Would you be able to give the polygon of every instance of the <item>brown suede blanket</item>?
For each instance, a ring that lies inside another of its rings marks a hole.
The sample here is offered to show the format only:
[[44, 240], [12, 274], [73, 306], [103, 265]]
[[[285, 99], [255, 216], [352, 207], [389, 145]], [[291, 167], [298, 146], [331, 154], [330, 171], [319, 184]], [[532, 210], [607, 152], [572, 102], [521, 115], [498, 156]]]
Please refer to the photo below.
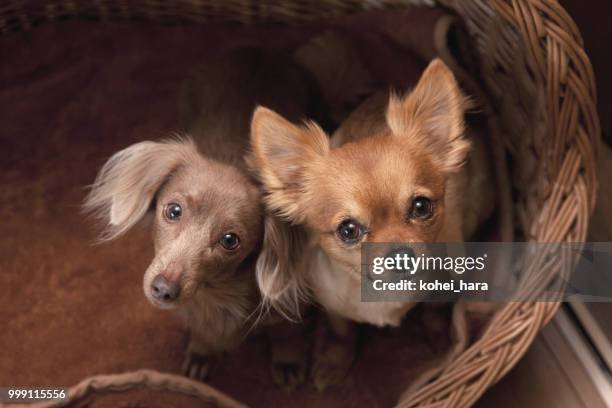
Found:
[[[96, 231], [79, 212], [86, 186], [93, 181], [98, 169], [111, 154], [137, 141], [162, 138], [177, 129], [177, 89], [191, 68], [205, 62], [212, 55], [240, 44], [264, 44], [268, 47], [295, 47], [314, 33], [321, 31], [327, 24], [346, 27], [359, 45], [367, 63], [381, 86], [413, 82], [425, 63], [386, 38], [383, 32], [413, 24], [418, 35], [410, 40], [423, 45], [428, 20], [437, 17], [436, 12], [409, 12], [350, 17], [345, 20], [301, 27], [174, 26], [165, 26], [136, 22], [108, 23], [82, 21], [62, 22], [0, 37], [0, 205], [2, 217], [0, 229], [0, 386], [70, 387], [90, 375], [121, 373], [144, 368], [179, 374], [188, 335], [174, 314], [151, 307], [142, 293], [142, 275], [153, 255], [148, 229], [137, 229], [121, 239], [102, 245], [92, 245]], [[266, 344], [259, 336], [252, 337], [219, 366], [209, 384], [249, 406], [331, 406], [368, 407], [392, 405], [410, 381], [448, 347], [448, 332], [434, 343], [425, 337], [418, 311], [409, 315], [402, 329], [363, 329], [363, 342], [357, 363], [344, 386], [318, 393], [308, 382], [290, 395], [275, 388], [269, 378]], [[199, 406], [202, 402], [187, 396], [173, 396], [162, 391], [131, 390], [116, 394], [89, 396], [85, 405], [97, 407]]]

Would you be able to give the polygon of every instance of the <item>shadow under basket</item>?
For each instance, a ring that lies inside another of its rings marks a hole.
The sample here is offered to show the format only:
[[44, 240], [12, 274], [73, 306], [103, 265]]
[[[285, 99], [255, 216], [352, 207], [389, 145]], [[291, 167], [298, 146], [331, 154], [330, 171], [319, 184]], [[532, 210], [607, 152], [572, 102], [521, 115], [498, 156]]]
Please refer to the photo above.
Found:
[[[409, 5], [423, 5], [443, 8], [463, 21], [478, 61], [470, 75], [480, 81], [479, 85], [491, 103], [491, 112], [509, 161], [514, 200], [513, 212], [520, 239], [537, 242], [580, 242], [586, 240], [587, 226], [594, 206], [597, 186], [595, 161], [600, 132], [596, 111], [594, 75], [579, 32], [574, 22], [556, 1], [520, 0], [465, 0], [417, 1], [383, 0], [263, 1], [243, 0], [191, 1], [179, 0], [157, 1], [142, 0], [56, 1], [11, 1], [0, 10], [0, 31], [25, 31], [38, 25], [73, 18], [84, 18], [104, 21], [135, 20], [172, 24], [221, 22], [239, 24], [273, 23], [291, 25], [375, 9], [399, 8]], [[558, 302], [510, 302], [497, 311], [477, 340], [458, 356], [432, 381], [415, 391], [401, 396], [396, 406], [471, 406], [492, 385], [499, 381], [524, 354], [541, 328], [550, 320], [559, 306]], [[71, 389], [71, 399], [98, 390], [124, 390], [139, 386], [162, 389], [200, 399], [213, 405], [242, 406], [206, 385], [177, 376], [143, 370], [133, 373], [89, 378]], [[577, 262], [551, 261], [535, 257], [524, 267], [538, 272], [524, 274], [528, 278], [520, 285], [521, 289], [538, 293], [558, 284], [569, 272], [567, 265]]]

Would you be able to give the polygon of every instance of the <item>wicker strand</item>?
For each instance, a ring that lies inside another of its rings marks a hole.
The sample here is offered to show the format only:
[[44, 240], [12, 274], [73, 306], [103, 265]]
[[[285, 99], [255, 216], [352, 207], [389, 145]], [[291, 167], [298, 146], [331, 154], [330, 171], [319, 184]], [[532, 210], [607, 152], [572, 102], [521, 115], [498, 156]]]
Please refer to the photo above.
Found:
[[[509, 1], [498, 0], [489, 3], [499, 16], [511, 24], [508, 28], [519, 32], [527, 54], [543, 78], [534, 77], [546, 98], [548, 130], [540, 148], [536, 147], [536, 154], [550, 154], [552, 160], [543, 161], [549, 168], [539, 167], [535, 172], [551, 179], [550, 174], [555, 176], [544, 199], [535, 209], [523, 208], [524, 223], [536, 226], [532, 239], [543, 242], [582, 241], [586, 238], [587, 219], [594, 204], [596, 180], [593, 174], [599, 131], [595, 107], [595, 92], [592, 68], [582, 48], [582, 41], [575, 25], [557, 2], [519, 0]], [[453, 401], [453, 406], [470, 406], [492, 384], [499, 380], [522, 356], [540, 329], [554, 314], [558, 307], [558, 302], [534, 302], [508, 305], [495, 316], [488, 331], [435, 381], [401, 402], [398, 406], [428, 406], [430, 395], [443, 396], [436, 401]], [[565, 254], [560, 261], [545, 263], [537, 275], [527, 273], [527, 278], [537, 277], [535, 284], [541, 292], [549, 285], [567, 278], [571, 266], [576, 261], [575, 255]], [[480, 366], [463, 378], [456, 379], [455, 374], [477, 360]], [[445, 5], [458, 11], [466, 8], [448, 0]], [[457, 393], [448, 390], [465, 390], [465, 396], [458, 400]], [[471, 32], [475, 36], [487, 36], [486, 32]], [[524, 144], [538, 142], [533, 140], [519, 141]], [[500, 112], [507, 115], [517, 116], [512, 112]], [[527, 174], [537, 180], [543, 177]], [[499, 86], [499, 92], [505, 91]]]

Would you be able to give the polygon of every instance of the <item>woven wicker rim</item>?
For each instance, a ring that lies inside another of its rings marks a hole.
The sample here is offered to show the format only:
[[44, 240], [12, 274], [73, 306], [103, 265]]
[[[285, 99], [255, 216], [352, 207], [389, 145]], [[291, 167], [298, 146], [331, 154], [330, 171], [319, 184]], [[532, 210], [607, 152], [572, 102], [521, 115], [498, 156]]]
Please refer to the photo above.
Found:
[[[95, 0], [87, 1], [53, 0], [45, 2], [27, 1], [10, 1], [0, 7], [0, 32], [27, 30], [39, 24], [70, 18], [91, 18], [105, 21], [125, 19], [169, 23], [227, 21], [244, 23], [271, 22], [295, 23], [326, 18], [374, 8], [402, 7], [411, 4], [437, 5], [446, 8], [463, 20], [473, 40], [474, 47], [480, 58], [480, 80], [493, 101], [496, 118], [503, 131], [504, 146], [513, 159], [513, 185], [518, 193], [516, 208], [517, 217], [526, 239], [539, 242], [580, 242], [586, 239], [588, 222], [594, 206], [597, 188], [596, 157], [600, 134], [596, 106], [594, 75], [577, 26], [556, 0], [368, 0], [279, 1], [167, 0]], [[538, 332], [552, 317], [559, 307], [559, 302], [522, 302], [508, 304], [498, 311], [479, 340], [453, 361], [435, 380], [413, 393], [399, 398], [398, 407], [427, 406], [470, 406], [492, 385], [505, 375], [524, 354]], [[526, 274], [538, 278], [523, 283], [523, 288], [538, 293], [557, 283], [570, 272], [568, 266], [575, 262], [573, 253], [566, 258], [544, 263], [545, 256], [534, 259], [525, 267], [539, 272]], [[139, 378], [127, 375], [122, 381], [129, 385]]]

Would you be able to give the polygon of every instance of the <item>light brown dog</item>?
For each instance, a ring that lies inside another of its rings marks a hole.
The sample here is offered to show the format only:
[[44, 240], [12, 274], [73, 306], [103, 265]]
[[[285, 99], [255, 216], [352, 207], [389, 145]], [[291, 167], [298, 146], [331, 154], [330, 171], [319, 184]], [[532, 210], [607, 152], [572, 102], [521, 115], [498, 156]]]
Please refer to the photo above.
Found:
[[[243, 157], [248, 145], [249, 124], [255, 104], [270, 104], [295, 120], [300, 119], [316, 101], [308, 75], [286, 55], [278, 52], [249, 49], [241, 49], [217, 61], [210, 62], [184, 85], [181, 100], [181, 113], [190, 137], [158, 142], [147, 141], [135, 144], [113, 155], [101, 170], [84, 205], [86, 210], [96, 215], [107, 227], [101, 239], [110, 240], [122, 235], [149, 213], [152, 215], [155, 256], [145, 273], [143, 281], [144, 293], [153, 305], [165, 309], [176, 309], [192, 332], [185, 366], [186, 373], [193, 377], [206, 378], [211, 365], [220, 354], [235, 347], [258, 320], [260, 298], [255, 279], [254, 267], [261, 248], [274, 247], [277, 253], [282, 230], [275, 228], [274, 220], [265, 220], [260, 190], [246, 169]], [[273, 375], [276, 382], [291, 388], [303, 379], [306, 363], [303, 337], [287, 340], [293, 331], [282, 327], [279, 333], [272, 336]]]
[[[441, 242], [461, 241], [472, 235], [477, 227], [491, 214], [493, 198], [481, 143], [464, 136], [464, 115], [467, 104], [450, 70], [439, 60], [434, 60], [425, 71], [414, 89], [404, 96], [382, 93], [372, 96], [353, 112], [334, 135], [331, 145], [326, 134], [314, 122], [298, 127], [271, 110], [261, 107], [255, 112], [251, 128], [252, 153], [250, 161], [266, 188], [266, 204], [271, 212], [304, 229], [308, 237], [300, 255], [303, 261], [295, 270], [281, 268], [272, 274], [272, 268], [257, 269], [260, 286], [266, 300], [281, 309], [295, 304], [294, 293], [307, 292], [326, 309], [334, 337], [322, 346], [315, 358], [313, 373], [315, 384], [320, 388], [338, 382], [345, 375], [354, 357], [355, 335], [348, 321], [368, 323], [379, 326], [397, 326], [414, 304], [407, 302], [361, 302], [361, 243], [396, 243]], [[470, 148], [475, 159], [467, 161]]]

